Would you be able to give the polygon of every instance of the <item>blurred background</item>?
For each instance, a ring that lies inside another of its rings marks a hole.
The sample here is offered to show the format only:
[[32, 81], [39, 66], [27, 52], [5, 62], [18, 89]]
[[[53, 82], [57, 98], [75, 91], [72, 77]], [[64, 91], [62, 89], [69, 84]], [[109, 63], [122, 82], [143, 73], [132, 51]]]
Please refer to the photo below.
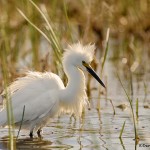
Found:
[[[149, 143], [150, 139], [150, 120], [149, 116], [150, 102], [150, 13], [150, 0], [61, 0], [34, 0], [33, 2], [29, 0], [0, 0], [0, 92], [18, 77], [23, 76], [27, 70], [38, 71], [51, 71], [59, 75], [63, 80], [66, 85], [67, 79], [63, 71], [61, 59], [65, 48], [70, 44], [80, 41], [84, 44], [91, 43], [96, 43], [95, 60], [91, 64], [102, 79], [107, 87], [106, 91], [97, 85], [95, 80], [91, 80], [91, 76], [87, 74], [87, 91], [92, 108], [84, 118], [86, 123], [82, 130], [82, 137], [77, 124], [72, 125], [72, 121], [68, 119], [68, 116], [63, 117], [59, 120], [55, 119], [52, 123], [45, 128], [44, 138], [52, 142], [54, 147], [68, 145], [68, 143], [75, 148], [81, 148], [87, 145], [87, 149], [102, 145], [103, 148], [112, 147], [125, 149], [124, 146], [134, 148], [134, 141], [132, 117], [130, 111], [123, 111], [127, 108], [130, 110], [129, 104], [116, 74], [119, 75], [129, 95], [132, 99], [132, 103], [134, 111], [139, 109], [139, 119], [136, 115], [136, 122], [138, 133], [141, 142]], [[119, 133], [125, 120], [126, 122], [124, 137], [124, 145], [119, 139]], [[7, 130], [1, 129], [1, 136], [8, 135]], [[5, 142], [0, 139], [0, 144], [6, 146]], [[28, 135], [23, 132], [20, 136]], [[139, 100], [139, 107], [136, 105]], [[21, 141], [21, 145], [26, 143]], [[31, 141], [36, 145], [38, 144]], [[53, 138], [51, 136], [52, 132]]]
[[[149, 74], [150, 70], [149, 63], [150, 65], [150, 18], [149, 20], [150, 12], [150, 0], [116, 0], [118, 1], [110, 0], [78, 0], [74, 1], [70, 0], [35, 0], [36, 5], [39, 7], [47, 18], [57, 38], [60, 52], [59, 55], [60, 59], [64, 49], [69, 44], [80, 41], [84, 43], [96, 43], [97, 50], [96, 51], [98, 59], [95, 64], [102, 62], [104, 56], [106, 44], [105, 40], [106, 40], [107, 29], [110, 28], [109, 41], [109, 49], [107, 55], [107, 59], [113, 62], [115, 66], [121, 70], [129, 69], [134, 74], [138, 75]], [[47, 27], [47, 24], [41, 15], [33, 5], [27, 0], [21, 0], [17, 1], [13, 0], [1, 0], [0, 3], [0, 91], [2, 90], [3, 80], [3, 73], [5, 69], [9, 74], [9, 82], [13, 80], [25, 72], [25, 70], [51, 71], [59, 73], [57, 66], [59, 63], [58, 59], [55, 55], [55, 49], [58, 51], [54, 43], [52, 42], [51, 33]], [[17, 9], [20, 9], [29, 20], [47, 35], [51, 42], [51, 44], [21, 15]]]

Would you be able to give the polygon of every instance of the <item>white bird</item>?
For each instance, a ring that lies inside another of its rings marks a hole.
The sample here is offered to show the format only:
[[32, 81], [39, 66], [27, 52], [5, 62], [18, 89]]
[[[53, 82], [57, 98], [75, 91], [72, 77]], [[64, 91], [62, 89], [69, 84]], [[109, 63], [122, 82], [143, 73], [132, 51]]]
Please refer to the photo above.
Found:
[[[87, 104], [86, 86], [85, 81], [85, 76], [83, 71], [87, 70], [103, 87], [106, 87], [91, 67], [90, 64], [93, 59], [95, 45], [87, 45], [83, 46], [81, 43], [77, 43], [70, 46], [65, 50], [63, 57], [63, 67], [68, 79], [67, 87], [65, 87], [62, 81], [59, 76], [51, 72], [39, 73], [41, 72], [27, 72], [26, 76], [19, 78], [11, 84], [8, 88], [9, 89], [12, 102], [13, 113], [14, 117], [14, 123], [17, 128], [22, 122], [22, 127], [30, 131], [30, 137], [33, 137], [33, 131], [37, 131], [39, 137], [40, 135], [41, 128], [45, 126], [51, 118], [61, 113], [66, 113], [75, 114], [80, 116], [82, 112], [83, 107]], [[6, 107], [5, 104], [0, 113], [0, 126], [7, 126], [7, 114]], [[24, 116], [22, 117], [23, 113], [23, 109], [25, 106]], [[5, 91], [1, 94], [5, 95]]]

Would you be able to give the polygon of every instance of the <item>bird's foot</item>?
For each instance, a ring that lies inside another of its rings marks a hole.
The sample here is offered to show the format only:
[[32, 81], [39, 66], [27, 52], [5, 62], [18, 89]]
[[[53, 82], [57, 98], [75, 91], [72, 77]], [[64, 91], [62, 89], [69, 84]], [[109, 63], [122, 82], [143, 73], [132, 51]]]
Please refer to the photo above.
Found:
[[37, 134], [39, 138], [42, 138], [41, 133], [42, 130], [40, 129], [38, 129]]
[[76, 121], [76, 117], [74, 113], [73, 113], [70, 118], [70, 120], [71, 122], [73, 117], [74, 121]]
[[31, 130], [29, 135], [32, 140], [33, 138], [33, 130], [32, 132]]

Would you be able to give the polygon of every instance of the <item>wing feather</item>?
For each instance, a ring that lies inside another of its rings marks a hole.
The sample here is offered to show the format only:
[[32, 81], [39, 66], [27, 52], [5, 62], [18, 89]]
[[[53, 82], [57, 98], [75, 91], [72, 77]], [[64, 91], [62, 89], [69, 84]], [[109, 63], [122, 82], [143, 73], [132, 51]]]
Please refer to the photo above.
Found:
[[[51, 117], [55, 115], [58, 110], [57, 108], [58, 106], [59, 105], [57, 96], [56, 91], [50, 91], [45, 92], [39, 96], [32, 99], [34, 100], [26, 102], [25, 102], [14, 108], [13, 113], [14, 111], [15, 123], [16, 123], [20, 122], [22, 119], [22, 113], [19, 112], [23, 112], [23, 107], [25, 106], [24, 118], [23, 119], [24, 122], [28, 121], [32, 121], [38, 119], [38, 118], [42, 118], [49, 114], [49, 117]], [[55, 105], [55, 109], [54, 107]]]
[[[25, 106], [25, 110], [24, 121], [30, 121], [35, 119], [45, 117], [49, 112], [50, 117], [55, 114], [55, 112], [53, 108], [55, 105], [55, 108], [58, 104], [57, 92], [61, 89], [65, 88], [64, 87], [62, 80], [57, 75], [50, 72], [41, 73], [39, 72], [28, 72], [26, 76], [24, 77], [19, 78], [8, 87], [11, 96], [12, 102], [13, 111], [16, 123], [21, 121], [23, 111], [23, 107]], [[0, 113], [0, 125], [5, 124], [7, 121], [6, 108], [5, 104], [3, 109]], [[5, 91], [1, 94], [5, 95]]]

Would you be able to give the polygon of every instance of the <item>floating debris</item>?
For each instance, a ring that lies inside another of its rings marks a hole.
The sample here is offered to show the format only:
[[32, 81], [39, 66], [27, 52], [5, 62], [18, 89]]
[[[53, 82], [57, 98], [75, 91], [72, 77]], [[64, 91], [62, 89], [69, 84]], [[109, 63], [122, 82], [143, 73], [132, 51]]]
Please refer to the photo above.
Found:
[[117, 106], [116, 107], [121, 109], [124, 110], [129, 106], [126, 104], [121, 104]]
[[144, 105], [144, 108], [149, 109], [150, 109], [150, 105]]

